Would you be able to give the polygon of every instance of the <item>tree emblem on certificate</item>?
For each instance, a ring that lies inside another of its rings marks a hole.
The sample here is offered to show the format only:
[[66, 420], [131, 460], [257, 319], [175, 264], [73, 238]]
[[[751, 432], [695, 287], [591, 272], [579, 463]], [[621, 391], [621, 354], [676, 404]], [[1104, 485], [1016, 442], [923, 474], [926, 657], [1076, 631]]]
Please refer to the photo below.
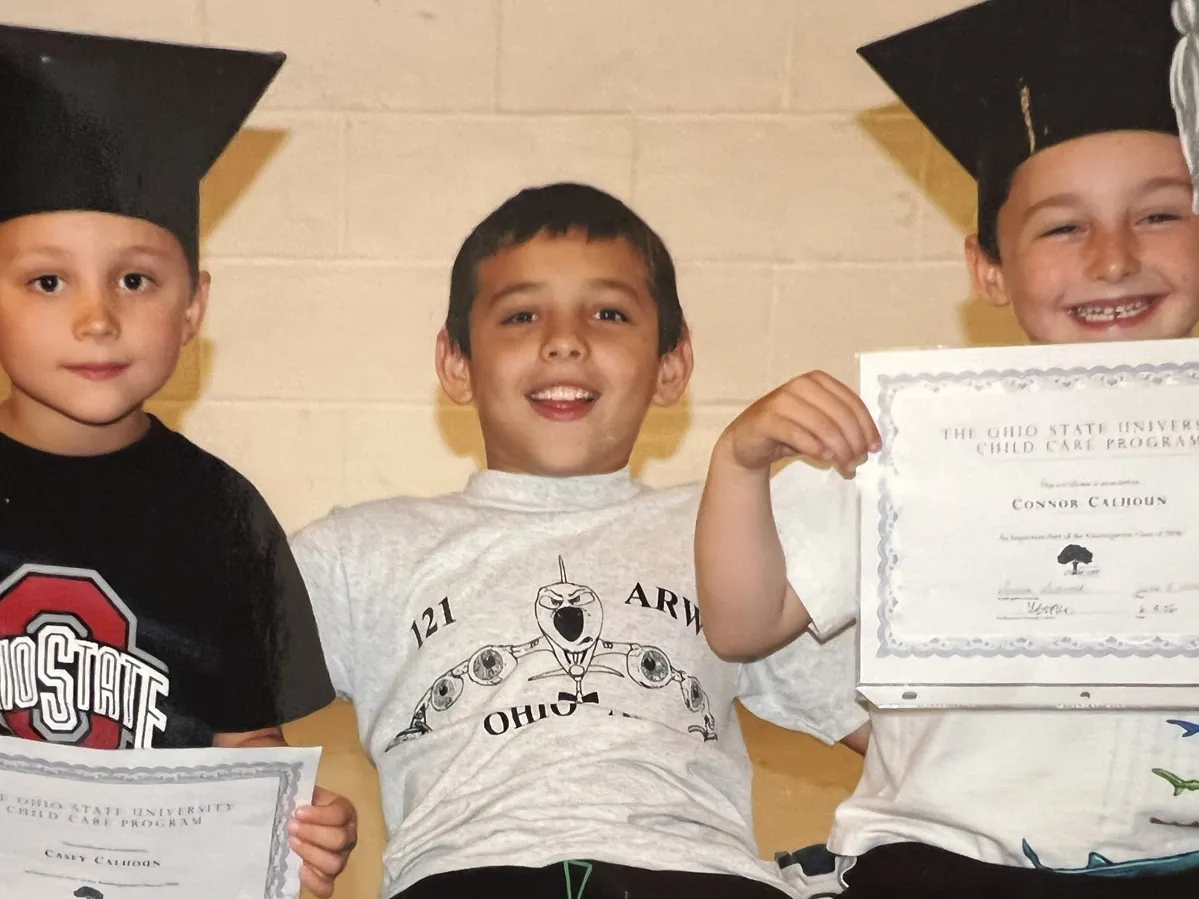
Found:
[[1071, 565], [1072, 567], [1068, 574], [1074, 575], [1079, 573], [1079, 566], [1090, 564], [1093, 560], [1093, 554], [1085, 547], [1075, 544], [1070, 544], [1063, 549], [1057, 558], [1057, 562], [1062, 565]]

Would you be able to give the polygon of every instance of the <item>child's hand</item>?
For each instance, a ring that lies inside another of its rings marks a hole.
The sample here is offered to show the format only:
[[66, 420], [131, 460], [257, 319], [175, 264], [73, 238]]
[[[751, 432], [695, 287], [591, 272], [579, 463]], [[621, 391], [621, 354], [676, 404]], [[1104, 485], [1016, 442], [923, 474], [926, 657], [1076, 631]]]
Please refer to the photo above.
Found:
[[793, 379], [753, 404], [728, 426], [719, 442], [736, 465], [747, 471], [765, 470], [773, 463], [799, 454], [817, 461], [832, 462], [843, 476], [850, 477], [870, 452], [877, 452], [881, 447], [881, 439], [872, 418], [860, 398], [849, 388], [824, 372], [814, 371]]
[[335, 879], [344, 869], [357, 840], [357, 819], [355, 807], [345, 798], [317, 786], [314, 792], [312, 805], [298, 809], [289, 825], [290, 845], [304, 863], [300, 872], [300, 883], [319, 899], [331, 899]]

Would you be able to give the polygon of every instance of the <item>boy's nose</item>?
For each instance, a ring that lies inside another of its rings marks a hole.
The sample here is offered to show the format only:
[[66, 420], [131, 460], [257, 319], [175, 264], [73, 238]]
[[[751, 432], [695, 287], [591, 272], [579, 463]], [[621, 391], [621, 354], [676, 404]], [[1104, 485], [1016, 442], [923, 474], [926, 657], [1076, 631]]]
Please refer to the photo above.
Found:
[[1089, 266], [1091, 276], [1096, 279], [1116, 283], [1138, 273], [1141, 268], [1137, 238], [1129, 227], [1121, 227], [1113, 229], [1096, 229], [1091, 240]]
[[94, 339], [110, 338], [119, 334], [119, 322], [112, 304], [106, 297], [100, 295], [89, 297], [81, 303], [75, 318], [74, 331], [77, 339], [89, 338]]
[[586, 355], [586, 348], [585, 341], [572, 328], [557, 328], [546, 336], [542, 350], [543, 358], [549, 361], [558, 361], [580, 359]]

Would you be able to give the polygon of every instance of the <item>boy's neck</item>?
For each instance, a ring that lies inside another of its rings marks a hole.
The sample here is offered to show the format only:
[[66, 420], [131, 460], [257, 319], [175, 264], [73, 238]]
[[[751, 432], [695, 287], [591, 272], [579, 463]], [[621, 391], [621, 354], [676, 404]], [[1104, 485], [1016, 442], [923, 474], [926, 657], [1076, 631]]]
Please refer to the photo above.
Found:
[[78, 422], [54, 411], [42, 408], [30, 409], [15, 390], [6, 400], [0, 403], [0, 434], [33, 449], [57, 455], [82, 457], [103, 455], [124, 449], [141, 439], [150, 429], [150, 417], [139, 407], [118, 421], [109, 424], [96, 426]]

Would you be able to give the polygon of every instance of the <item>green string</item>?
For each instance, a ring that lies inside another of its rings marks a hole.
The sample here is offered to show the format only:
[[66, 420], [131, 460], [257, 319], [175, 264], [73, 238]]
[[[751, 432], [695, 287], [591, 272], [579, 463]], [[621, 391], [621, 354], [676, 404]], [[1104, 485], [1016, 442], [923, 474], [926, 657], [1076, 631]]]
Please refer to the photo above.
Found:
[[[566, 883], [566, 899], [582, 899], [586, 885], [591, 875], [593, 867], [592, 863], [585, 861], [567, 861], [563, 863]], [[585, 872], [577, 893], [573, 891], [570, 866], [575, 865], [585, 868]]]

